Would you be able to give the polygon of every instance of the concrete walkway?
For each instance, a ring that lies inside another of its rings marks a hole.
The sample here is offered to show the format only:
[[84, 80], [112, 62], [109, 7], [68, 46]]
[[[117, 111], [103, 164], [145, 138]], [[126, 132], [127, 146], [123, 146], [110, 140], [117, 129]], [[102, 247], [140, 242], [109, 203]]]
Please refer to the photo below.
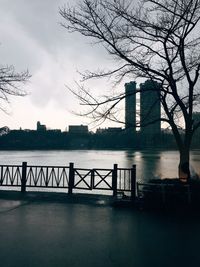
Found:
[[138, 211], [131, 208], [118, 208], [111, 206], [109, 202], [104, 199], [93, 197], [89, 200], [73, 197], [74, 198], [60, 197], [50, 198], [31, 193], [27, 196], [21, 198], [19, 194], [15, 195], [11, 193], [9, 197], [0, 192], [0, 267], [56, 267], [111, 267], [115, 266], [138, 267], [193, 266], [200, 266], [200, 218], [195, 214], [192, 216], [159, 214], [150, 212]]

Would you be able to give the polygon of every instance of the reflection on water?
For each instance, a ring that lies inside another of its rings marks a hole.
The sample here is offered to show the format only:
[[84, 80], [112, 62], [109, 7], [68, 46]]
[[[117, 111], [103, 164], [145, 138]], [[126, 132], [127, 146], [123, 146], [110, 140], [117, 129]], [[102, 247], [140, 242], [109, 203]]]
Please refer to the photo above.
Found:
[[[122, 150], [118, 151], [114, 150], [74, 150], [60, 151], [53, 150], [55, 151], [0, 151], [0, 164], [20, 164], [24, 161], [28, 161], [28, 164], [41, 165], [61, 165], [65, 166], [69, 164], [69, 162], [74, 162], [75, 166], [85, 168], [112, 168], [116, 162], [121, 167], [129, 168], [135, 163], [137, 167], [137, 179], [145, 181], [154, 177], [168, 178], [177, 177], [178, 171], [179, 155], [178, 151], [171, 151], [149, 150], [140, 151], [126, 150]], [[191, 161], [192, 167], [200, 176], [200, 150], [191, 151]]]
[[[151, 179], [153, 177], [167, 178], [171, 178], [178, 177], [178, 173], [179, 155], [178, 151], [170, 151], [150, 150], [143, 151], [126, 151], [126, 154], [128, 165], [135, 164], [137, 165], [137, 179], [144, 181]], [[196, 150], [191, 152], [191, 171], [197, 173], [200, 177], [200, 150]]]
[[127, 151], [126, 154], [128, 161], [131, 161], [138, 166], [137, 169], [137, 179], [142, 181], [150, 179], [153, 177], [161, 177], [163, 176], [161, 170], [159, 166], [161, 165], [161, 152], [159, 151], [139, 151], [135, 152], [131, 151]]

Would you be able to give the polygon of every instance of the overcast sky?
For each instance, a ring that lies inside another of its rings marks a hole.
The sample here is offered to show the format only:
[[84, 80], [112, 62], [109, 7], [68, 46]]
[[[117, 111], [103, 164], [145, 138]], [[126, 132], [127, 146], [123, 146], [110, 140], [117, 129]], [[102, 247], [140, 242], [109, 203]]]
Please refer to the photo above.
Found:
[[[0, 56], [1, 60], [0, 64], [8, 65], [13, 64], [17, 71], [28, 69], [32, 76], [29, 83], [26, 85], [29, 95], [25, 97], [15, 97], [11, 99], [10, 115], [0, 112], [0, 127], [7, 126], [12, 129], [17, 129], [21, 127], [24, 129], [35, 129], [37, 120], [51, 128], [58, 128], [63, 130], [70, 124], [85, 124], [86, 120], [82, 118], [74, 116], [70, 111], [79, 109], [78, 102], [66, 88], [64, 84], [74, 87], [74, 82], [80, 80], [77, 70], [82, 71], [88, 69], [95, 69], [109, 64], [109, 60], [104, 52], [103, 48], [95, 47], [90, 45], [88, 40], [76, 34], [68, 34], [66, 30], [59, 25], [62, 19], [59, 13], [59, 7], [62, 7], [65, 3], [76, 2], [71, 0], [47, 0], [43, 1], [39, 0], [0, 0], [0, 30], [1, 34], [0, 41]], [[89, 84], [96, 90], [102, 90], [103, 82], [94, 81]]]

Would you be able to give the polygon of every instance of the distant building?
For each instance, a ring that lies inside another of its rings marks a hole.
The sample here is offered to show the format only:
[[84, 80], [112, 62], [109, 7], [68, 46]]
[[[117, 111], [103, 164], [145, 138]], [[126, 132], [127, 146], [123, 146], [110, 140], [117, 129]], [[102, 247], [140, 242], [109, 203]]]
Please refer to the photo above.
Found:
[[136, 82], [132, 81], [130, 82], [125, 84], [125, 126], [126, 130], [132, 131], [135, 132], [136, 128]]
[[61, 133], [61, 130], [59, 129], [48, 129], [48, 131], [47, 129], [48, 133], [54, 133], [52, 134]]
[[140, 91], [141, 89], [140, 98], [140, 118], [141, 134], [146, 135], [150, 138], [161, 133], [161, 120], [160, 122], [161, 114], [161, 105], [159, 97], [160, 84], [155, 81], [148, 80], [141, 84], [140, 85]]
[[37, 131], [41, 131], [40, 132], [42, 131], [46, 131], [46, 125], [42, 125], [39, 120], [37, 123]]
[[109, 127], [107, 128], [98, 128], [96, 131], [97, 134], [110, 134], [121, 133], [122, 132], [122, 128], [120, 127]]
[[88, 134], [89, 130], [88, 132], [88, 126], [84, 125], [69, 125], [69, 133], [72, 134]]
[[[193, 136], [193, 142], [192, 142], [195, 147], [197, 146], [198, 148], [200, 145], [200, 127], [198, 128], [197, 128]], [[194, 112], [193, 114], [194, 126], [198, 123], [200, 123], [200, 112]]]
[[[194, 112], [193, 115], [194, 124], [198, 123], [199, 122], [200, 124], [200, 112]], [[200, 129], [199, 127], [198, 131]]]

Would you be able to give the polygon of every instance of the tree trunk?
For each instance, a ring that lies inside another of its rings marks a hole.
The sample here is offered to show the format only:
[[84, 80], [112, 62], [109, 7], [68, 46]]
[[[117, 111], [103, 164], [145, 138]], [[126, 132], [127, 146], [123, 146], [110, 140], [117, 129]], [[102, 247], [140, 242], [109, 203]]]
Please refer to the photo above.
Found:
[[179, 177], [183, 182], [187, 182], [189, 181], [191, 177], [190, 176], [190, 151], [189, 147], [184, 147], [180, 150], [180, 154], [179, 171]]

